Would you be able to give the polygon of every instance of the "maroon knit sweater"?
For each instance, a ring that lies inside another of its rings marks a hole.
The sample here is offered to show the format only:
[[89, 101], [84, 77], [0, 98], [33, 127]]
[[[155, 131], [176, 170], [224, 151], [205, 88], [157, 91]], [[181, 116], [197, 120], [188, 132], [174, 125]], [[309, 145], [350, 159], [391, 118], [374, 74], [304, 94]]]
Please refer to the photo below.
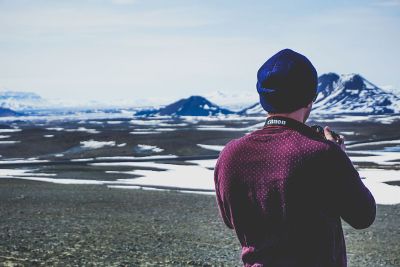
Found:
[[372, 224], [375, 218], [376, 208], [375, 200], [363, 183], [345, 152], [336, 143], [324, 139], [303, 123], [287, 118], [291, 126], [268, 125], [247, 135], [229, 142], [221, 152], [216, 165], [214, 175], [217, 200], [221, 216], [228, 227], [234, 229], [242, 247], [241, 257], [245, 266], [290, 267], [295, 266], [320, 267], [346, 266], [346, 251], [341, 222], [341, 218], [356, 229], [366, 228]]

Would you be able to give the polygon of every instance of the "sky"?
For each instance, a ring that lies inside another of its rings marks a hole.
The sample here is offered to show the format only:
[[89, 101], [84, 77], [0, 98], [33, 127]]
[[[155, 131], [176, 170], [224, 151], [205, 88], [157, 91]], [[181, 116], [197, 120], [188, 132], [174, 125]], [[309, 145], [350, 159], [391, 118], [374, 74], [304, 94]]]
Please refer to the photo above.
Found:
[[295, 1], [244, 1], [170, 0], [166, 1], [148, 0], [0, 0], [0, 91], [6, 90], [35, 92], [45, 98], [86, 101], [93, 100], [99, 101], [130, 100], [140, 102], [149, 99], [164, 102], [194, 95], [203, 95], [217, 90], [229, 93], [256, 93], [256, 71], [267, 59], [281, 49], [290, 48], [307, 56], [320, 74], [332, 71], [341, 74], [358, 73], [373, 83], [389, 90], [400, 90], [400, 0], [330, 1], [305, 0]]

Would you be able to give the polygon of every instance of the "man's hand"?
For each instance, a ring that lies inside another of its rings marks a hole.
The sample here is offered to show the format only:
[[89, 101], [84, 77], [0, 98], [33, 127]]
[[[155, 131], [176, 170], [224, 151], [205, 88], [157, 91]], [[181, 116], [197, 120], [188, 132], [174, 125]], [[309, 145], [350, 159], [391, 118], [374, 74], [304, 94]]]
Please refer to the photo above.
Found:
[[336, 139], [334, 138], [330, 129], [328, 126], [325, 126], [324, 129], [324, 134], [327, 140], [328, 140], [332, 141], [339, 145], [344, 152], [346, 151], [346, 148], [344, 142], [344, 136], [342, 135], [340, 135], [338, 139]]

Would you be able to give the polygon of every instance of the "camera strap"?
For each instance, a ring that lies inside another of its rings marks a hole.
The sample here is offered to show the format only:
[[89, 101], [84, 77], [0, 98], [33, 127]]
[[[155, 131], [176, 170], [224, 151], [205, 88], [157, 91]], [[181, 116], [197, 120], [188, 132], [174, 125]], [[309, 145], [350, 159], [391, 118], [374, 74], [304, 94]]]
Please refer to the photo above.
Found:
[[[294, 129], [298, 131], [307, 132], [314, 136], [316, 135], [325, 139], [324, 130], [321, 126], [315, 125], [311, 127], [308, 126], [294, 119], [289, 118], [280, 116], [272, 116], [267, 118], [263, 128], [266, 128], [276, 126], [281, 126], [288, 127]], [[342, 145], [343, 141], [339, 134], [333, 131], [331, 131], [333, 138], [337, 141], [335, 142]]]
[[279, 116], [272, 116], [267, 118], [265, 123], [264, 126], [264, 127], [273, 126], [285, 126], [291, 128], [297, 129], [306, 127], [309, 128], [308, 126], [296, 120], [290, 118]]
[[266, 119], [265, 123], [263, 128], [266, 128], [280, 126], [287, 127], [296, 130], [296, 131], [305, 132], [309, 134], [314, 135], [316, 134], [314, 130], [307, 125], [296, 120], [291, 118], [280, 116], [271, 116]]

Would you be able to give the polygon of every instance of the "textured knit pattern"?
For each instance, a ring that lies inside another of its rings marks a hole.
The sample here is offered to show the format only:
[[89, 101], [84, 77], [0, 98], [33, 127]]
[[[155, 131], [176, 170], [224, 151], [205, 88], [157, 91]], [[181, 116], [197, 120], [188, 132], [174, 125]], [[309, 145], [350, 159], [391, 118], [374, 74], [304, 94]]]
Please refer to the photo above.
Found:
[[335, 143], [325, 140], [304, 124], [293, 120], [296, 127], [276, 126], [267, 126], [238, 139], [231, 140], [221, 152], [215, 168], [214, 176], [218, 206], [223, 220], [228, 227], [234, 229], [242, 247], [242, 259], [245, 266], [325, 266], [346, 266], [346, 251], [340, 217], [355, 228], [367, 228], [374, 220], [376, 211], [374, 198], [364, 185], [348, 157]]

